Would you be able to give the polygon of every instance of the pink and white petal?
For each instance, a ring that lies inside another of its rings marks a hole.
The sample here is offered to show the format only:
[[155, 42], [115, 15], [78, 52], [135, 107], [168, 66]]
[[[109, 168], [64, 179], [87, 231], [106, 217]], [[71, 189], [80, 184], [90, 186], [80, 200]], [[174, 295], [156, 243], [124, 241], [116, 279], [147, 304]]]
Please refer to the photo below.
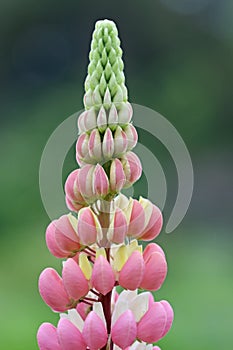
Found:
[[149, 243], [151, 244], [148, 244], [144, 250], [143, 255], [144, 260], [145, 262], [149, 259], [152, 254], [153, 253], [157, 252], [164, 256], [165, 257], [164, 251], [163, 250], [158, 244], [154, 243]]
[[46, 233], [46, 243], [48, 248], [52, 255], [53, 255], [59, 258], [64, 258], [68, 256], [70, 252], [69, 251], [65, 251], [62, 249], [61, 249], [56, 240], [55, 236], [56, 224], [57, 220], [55, 220], [51, 222], [47, 228]]

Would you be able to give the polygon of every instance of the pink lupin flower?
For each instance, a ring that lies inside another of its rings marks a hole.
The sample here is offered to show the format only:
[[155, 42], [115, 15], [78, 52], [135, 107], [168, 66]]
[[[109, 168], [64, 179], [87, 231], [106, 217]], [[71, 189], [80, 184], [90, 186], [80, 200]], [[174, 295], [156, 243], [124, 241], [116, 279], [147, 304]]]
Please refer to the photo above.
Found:
[[141, 163], [139, 159], [136, 155], [136, 154], [130, 151], [131, 152], [126, 153], [121, 159], [126, 177], [126, 183], [124, 187], [126, 188], [130, 186], [134, 183], [141, 177], [142, 171]]
[[54, 269], [50, 268], [46, 268], [41, 274], [39, 278], [39, 291], [43, 299], [47, 305], [51, 307], [54, 311], [62, 312], [69, 309], [71, 302], [70, 298], [64, 287], [62, 279]]
[[157, 237], [161, 230], [163, 222], [163, 219], [162, 214], [159, 208], [153, 204], [147, 199], [140, 197], [139, 203], [143, 206], [145, 212], [146, 222], [145, 220], [145, 225], [143, 230], [138, 238], [138, 239], [146, 241], [152, 240]]
[[110, 169], [110, 185], [111, 191], [115, 192], [119, 192], [124, 186], [126, 181], [126, 179], [124, 171], [122, 164], [119, 159], [118, 160], [117, 158], [112, 161]]
[[98, 219], [96, 215], [90, 208], [91, 207], [87, 207], [80, 210], [78, 214], [78, 227], [77, 225], [78, 233], [80, 238], [80, 242], [84, 245], [90, 245], [94, 243], [102, 238], [102, 229]]
[[130, 198], [130, 200], [128, 206], [125, 211], [127, 219], [128, 219], [128, 226], [127, 235], [132, 237], [137, 238], [140, 236], [142, 231], [145, 224], [145, 212], [140, 202], [135, 199]]
[[100, 349], [106, 345], [108, 337], [106, 327], [102, 319], [93, 311], [91, 311], [88, 315], [85, 321], [83, 330], [82, 334], [85, 341], [88, 347], [92, 350], [96, 350]]
[[66, 201], [67, 207], [72, 211], [77, 211], [87, 204], [81, 193], [78, 185], [77, 180], [80, 170], [81, 169], [77, 169], [70, 173], [65, 183], [65, 187]]
[[128, 259], [122, 268], [119, 273], [119, 283], [122, 287], [130, 290], [134, 290], [138, 288], [140, 286], [143, 276], [145, 267], [142, 255], [139, 251], [134, 251], [130, 257]]
[[107, 117], [106, 112], [103, 106], [101, 106], [101, 107], [98, 114], [97, 119], [97, 126], [100, 132], [104, 132], [107, 126]]
[[143, 316], [138, 323], [137, 330], [137, 338], [148, 343], [158, 342], [157, 341], [162, 338], [167, 321], [167, 314], [165, 309], [161, 303], [157, 302], [155, 302]]
[[118, 244], [123, 243], [127, 233], [127, 223], [126, 218], [122, 210], [118, 208], [116, 208], [116, 209], [112, 215], [112, 216], [109, 227], [107, 233], [107, 237], [109, 242], [112, 242]]
[[141, 288], [149, 290], [154, 290], [154, 291], [159, 289], [163, 283], [166, 277], [167, 271], [167, 265], [165, 257], [161, 253], [157, 252], [153, 252], [150, 256], [146, 256], [146, 260], [143, 254], [145, 265], [145, 269], [142, 281], [141, 280], [140, 286]]
[[112, 104], [109, 112], [108, 119], [108, 123], [109, 127], [113, 130], [117, 127], [118, 121], [118, 113], [116, 108], [114, 104]]
[[86, 344], [80, 331], [71, 321], [65, 318], [61, 318], [58, 324], [57, 331], [59, 342], [61, 345], [62, 350], [77, 350], [77, 345], [79, 350], [86, 350]]
[[91, 133], [89, 138], [88, 145], [88, 149], [87, 151], [89, 155], [90, 159], [91, 159], [98, 163], [102, 161], [103, 160], [102, 147], [101, 139], [100, 134], [98, 129], [94, 129]]
[[93, 129], [97, 127], [96, 114], [95, 110], [93, 107], [86, 111], [85, 111], [79, 116], [78, 121], [78, 128], [80, 133], [88, 131]]
[[102, 294], [105, 295], [112, 290], [115, 284], [115, 277], [111, 266], [107, 260], [104, 256], [100, 255], [100, 256], [96, 258], [93, 268], [91, 281], [94, 288]]
[[62, 276], [63, 284], [70, 297], [76, 300], [78, 300], [89, 292], [89, 287], [88, 282], [86, 278], [78, 264], [72, 259], [68, 259], [63, 265]]
[[114, 151], [114, 141], [112, 133], [110, 129], [111, 128], [107, 128], [104, 134], [103, 142], [102, 144], [102, 148], [103, 156], [106, 161], [112, 158]]
[[89, 139], [89, 135], [85, 133], [82, 133], [78, 138], [76, 145], [76, 159], [79, 165], [81, 166], [83, 163], [84, 162], [90, 163], [90, 158], [88, 146]]
[[130, 123], [131, 124], [128, 124], [124, 130], [124, 132], [127, 138], [127, 147], [126, 151], [130, 151], [131, 150], [136, 146], [138, 139], [138, 135], [136, 130], [134, 126]]
[[49, 249], [51, 253], [57, 257], [61, 258], [66, 257], [73, 255], [82, 248], [77, 231], [77, 219], [70, 214], [61, 216], [58, 220], [52, 221], [48, 227], [46, 231], [46, 242]]
[[126, 134], [119, 125], [117, 127], [114, 134], [114, 154], [113, 152], [114, 157], [118, 157], [123, 155], [128, 149], [128, 138]]
[[51, 324], [46, 322], [46, 323], [41, 324], [41, 325], [38, 330], [37, 335], [37, 339], [40, 350], [62, 350], [62, 348], [60, 344], [59, 343], [58, 338], [57, 331], [56, 327]]
[[131, 345], [135, 340], [136, 339], [137, 331], [137, 327], [135, 319], [132, 311], [130, 310], [126, 310], [117, 320], [113, 325], [111, 331], [111, 337], [113, 342], [122, 349], [124, 349]]
[[122, 105], [118, 113], [118, 117], [119, 123], [120, 125], [124, 126], [130, 122], [133, 114], [133, 112], [131, 104], [128, 102], [126, 103], [122, 103]]
[[95, 200], [95, 195], [93, 189], [93, 174], [96, 166], [88, 164], [79, 169], [79, 173], [78, 171], [77, 176], [76, 182], [78, 187], [81, 194], [85, 200], [89, 202], [89, 203]]
[[106, 173], [103, 167], [99, 164], [98, 163], [95, 167], [93, 174], [93, 190], [94, 194], [98, 199], [107, 195], [109, 190], [109, 181]]

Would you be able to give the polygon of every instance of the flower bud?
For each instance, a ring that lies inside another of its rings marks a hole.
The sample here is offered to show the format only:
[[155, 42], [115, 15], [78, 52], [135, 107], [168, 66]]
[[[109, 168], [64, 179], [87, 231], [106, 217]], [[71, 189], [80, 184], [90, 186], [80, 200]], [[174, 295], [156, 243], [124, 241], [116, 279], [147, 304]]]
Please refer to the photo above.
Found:
[[78, 128], [80, 133], [82, 133], [93, 129], [96, 128], [97, 125], [96, 114], [94, 107], [93, 107], [90, 109], [85, 111], [79, 116], [78, 121]]
[[70, 174], [67, 179], [65, 184], [66, 202], [68, 208], [73, 211], [77, 211], [87, 204], [85, 200], [81, 194], [77, 181], [80, 170], [81, 169], [77, 169], [70, 173]]
[[78, 228], [77, 226], [79, 236], [80, 238], [80, 242], [84, 245], [90, 245], [94, 243], [98, 240], [99, 241], [102, 237], [102, 231], [101, 226], [97, 217], [92, 210], [88, 207], [80, 210], [78, 216]]
[[103, 158], [102, 151], [102, 146], [100, 134], [98, 130], [99, 129], [95, 129], [91, 132], [88, 144], [88, 150], [90, 158], [92, 161], [93, 163], [93, 159], [96, 163], [101, 162]]
[[80, 250], [81, 246], [77, 232], [77, 219], [70, 214], [61, 216], [58, 220], [53, 221], [48, 227], [46, 231], [46, 242], [48, 247], [52, 254], [58, 257], [66, 257]]
[[106, 196], [108, 194], [109, 188], [109, 181], [106, 173], [103, 167], [99, 164], [98, 163], [95, 167], [93, 174], [93, 190], [94, 194], [97, 198]]
[[108, 119], [108, 124], [111, 129], [111, 130], [115, 130], [117, 126], [118, 122], [118, 114], [117, 110], [115, 106], [115, 104], [112, 104], [109, 112]]
[[71, 297], [76, 300], [79, 300], [80, 298], [85, 296], [89, 291], [89, 286], [87, 280], [84, 275], [78, 264], [72, 259], [67, 259], [69, 260], [65, 261], [63, 265], [62, 276], [64, 286], [70, 297]]
[[47, 323], [43, 323], [39, 328], [37, 334], [37, 339], [39, 347], [40, 350], [62, 350], [62, 349], [59, 343], [58, 338], [57, 331], [56, 327], [51, 324], [46, 322]]
[[58, 323], [57, 332], [60, 345], [61, 343], [61, 348], [64, 350], [77, 350], [77, 343], [78, 345], [78, 349], [81, 350], [86, 350], [86, 344], [84, 340], [81, 332], [70, 320], [65, 318], [61, 318]]
[[107, 128], [104, 134], [103, 142], [102, 144], [102, 148], [103, 156], [106, 161], [112, 158], [114, 151], [114, 142], [111, 130], [109, 129], [111, 128]]
[[114, 211], [114, 212], [111, 219], [110, 224], [108, 229], [107, 234], [108, 241], [118, 244], [120, 244], [124, 242], [126, 234], [127, 234], [127, 227], [128, 229], [126, 218], [122, 210], [118, 208]]
[[91, 311], [88, 315], [85, 321], [83, 330], [82, 334], [85, 341], [89, 349], [96, 350], [103, 348], [106, 345], [108, 337], [106, 327], [104, 323], [100, 317], [93, 311]]
[[162, 228], [163, 220], [162, 214], [159, 208], [152, 203], [148, 200], [141, 197], [140, 196], [139, 203], [143, 206], [144, 210], [146, 219], [144, 228], [143, 229], [138, 239], [148, 241], [152, 240], [159, 235], [160, 232]]
[[61, 278], [55, 270], [51, 268], [46, 268], [41, 274], [39, 278], [39, 291], [41, 295], [41, 296], [47, 305], [51, 307], [54, 311], [62, 312], [69, 309], [70, 302], [71, 302], [69, 297], [64, 287], [63, 282]]
[[105, 295], [113, 289], [115, 282], [115, 277], [111, 266], [107, 260], [106, 258], [101, 255], [96, 259], [96, 260], [94, 264], [91, 281], [94, 288], [102, 294]]
[[124, 130], [125, 133], [127, 138], [127, 151], [129, 151], [133, 149], [136, 145], [138, 140], [138, 136], [137, 132], [135, 128], [132, 124], [128, 124]]
[[133, 110], [131, 104], [128, 102], [120, 104], [122, 105], [118, 113], [118, 119], [119, 125], [124, 126], [129, 123], [131, 119], [133, 114]]
[[114, 152], [113, 156], [116, 157], [118, 157], [122, 155], [126, 152], [128, 147], [127, 136], [125, 132], [124, 132], [120, 126], [117, 126], [116, 130], [114, 134]]
[[155, 302], [144, 315], [139, 322], [137, 326], [137, 338], [141, 340], [149, 343], [153, 343], [158, 341], [162, 336], [166, 325], [167, 319], [167, 315], [165, 310], [161, 303], [157, 302]]
[[83, 162], [91, 163], [90, 162], [90, 158], [89, 151], [88, 147], [89, 135], [85, 133], [82, 133], [78, 138], [76, 145], [76, 159], [79, 165], [81, 166]]
[[93, 165], [88, 164], [79, 169], [79, 173], [78, 171], [77, 176], [76, 183], [83, 198], [90, 203], [95, 200], [95, 196], [93, 190], [93, 173], [95, 169], [95, 166]]
[[120, 192], [121, 190], [124, 186], [126, 181], [126, 179], [124, 171], [122, 164], [119, 159], [118, 160], [117, 158], [112, 161], [110, 169], [110, 187], [111, 191], [116, 192]]
[[126, 349], [129, 346], [135, 341], [137, 333], [137, 327], [135, 319], [132, 311], [131, 310], [127, 310], [123, 313], [122, 313], [115, 323], [113, 325], [111, 331], [111, 337], [113, 342], [122, 349]]
[[139, 287], [143, 277], [145, 267], [142, 255], [139, 251], [134, 251], [123, 266], [120, 272], [119, 273], [119, 283], [122, 287], [126, 289], [133, 290], [137, 289]]
[[139, 179], [142, 173], [142, 169], [140, 160], [139, 159], [136, 154], [132, 152], [127, 152], [121, 159], [126, 178], [126, 182], [124, 188], [125, 188], [129, 187]]
[[103, 106], [101, 106], [101, 107], [98, 114], [97, 119], [97, 126], [100, 132], [104, 132], [107, 127], [107, 117], [106, 112]]

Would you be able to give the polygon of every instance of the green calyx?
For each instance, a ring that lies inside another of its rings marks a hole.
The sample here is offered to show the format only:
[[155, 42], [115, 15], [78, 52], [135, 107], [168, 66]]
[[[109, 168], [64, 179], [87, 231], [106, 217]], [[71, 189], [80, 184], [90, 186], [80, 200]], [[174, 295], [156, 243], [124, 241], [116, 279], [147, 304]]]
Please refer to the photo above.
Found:
[[89, 53], [90, 62], [88, 66], [88, 74], [85, 81], [85, 86], [84, 105], [87, 110], [93, 107], [99, 109], [103, 104], [106, 109], [110, 108], [110, 107], [113, 102], [116, 106], [127, 101], [128, 100], [127, 89], [125, 85], [125, 77], [123, 72], [124, 64], [122, 60], [122, 50], [120, 46], [120, 42], [117, 29], [114, 22], [107, 20], [101, 20], [96, 23], [92, 38], [90, 55]]

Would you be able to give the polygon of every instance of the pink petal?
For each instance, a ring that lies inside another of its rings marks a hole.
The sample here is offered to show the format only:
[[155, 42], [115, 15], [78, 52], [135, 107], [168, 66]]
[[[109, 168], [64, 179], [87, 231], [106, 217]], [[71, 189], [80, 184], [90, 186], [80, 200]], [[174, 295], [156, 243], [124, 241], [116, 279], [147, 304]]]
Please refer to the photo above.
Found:
[[92, 211], [89, 207], [85, 208], [84, 208], [79, 211], [78, 220], [78, 234], [80, 238], [81, 243], [85, 245], [90, 245], [96, 242], [97, 236], [97, 230], [94, 217], [94, 213]]
[[83, 330], [82, 334], [85, 341], [88, 347], [92, 350], [98, 350], [105, 346], [107, 342], [108, 336], [106, 328], [101, 318], [93, 311], [91, 311], [88, 315], [85, 321]]
[[165, 257], [161, 254], [157, 252], [153, 253], [152, 253], [145, 263], [145, 269], [143, 278], [140, 285], [141, 288], [149, 290], [157, 290], [160, 288], [166, 277], [167, 271], [167, 265]]
[[102, 154], [102, 149], [101, 138], [98, 129], [94, 129], [91, 133], [90, 136], [88, 146], [89, 153], [91, 158], [99, 162], [101, 161], [103, 157]]
[[138, 136], [137, 132], [135, 128], [132, 124], [128, 124], [124, 131], [126, 131], [125, 132], [127, 139], [127, 151], [128, 151], [135, 147], [137, 143], [138, 139]]
[[66, 318], [61, 318], [58, 324], [58, 326], [57, 331], [60, 344], [61, 344], [62, 350], [86, 350], [86, 344], [83, 338], [82, 334], [76, 326]]
[[51, 268], [46, 268], [41, 274], [39, 278], [39, 291], [42, 297], [46, 304], [50, 306], [53, 310], [57, 311], [62, 312], [68, 309], [69, 309], [70, 300], [68, 295], [65, 289], [61, 278], [55, 270]]
[[112, 155], [113, 157], [114, 147], [114, 142], [111, 130], [109, 129], [111, 128], [107, 128], [105, 132], [102, 144], [102, 148], [103, 156], [106, 160], [111, 159]]
[[126, 179], [124, 171], [122, 164], [119, 159], [118, 160], [117, 158], [112, 161], [110, 169], [110, 185], [111, 191], [115, 192], [119, 192], [123, 187], [125, 185]]
[[158, 244], [154, 243], [149, 243], [151, 244], [148, 244], [144, 250], [143, 255], [144, 261], [146, 262], [148, 258], [152, 255], [152, 253], [158, 252], [159, 253], [165, 257], [164, 251], [162, 249]]
[[39, 328], [37, 334], [37, 339], [40, 350], [62, 350], [62, 349], [58, 341], [57, 331], [56, 327], [49, 323], [43, 323]]
[[162, 336], [163, 337], [168, 333], [171, 328], [173, 321], [174, 317], [174, 313], [172, 308], [170, 304], [167, 301], [163, 300], [159, 302], [161, 303], [164, 308], [166, 312], [167, 316], [167, 320], [165, 328], [163, 333]]
[[92, 275], [92, 279], [91, 279], [93, 287], [97, 290], [102, 294], [105, 295], [112, 290], [115, 284], [115, 277], [111, 266], [107, 260], [103, 256], [99, 256], [96, 260], [93, 267]]
[[93, 174], [95, 167], [94, 165], [88, 164], [79, 169], [78, 175], [76, 180], [77, 186], [80, 191], [81, 195], [86, 199], [88, 200], [92, 200], [94, 198], [93, 187], [92, 185], [93, 181]]
[[133, 314], [131, 310], [127, 310], [120, 316], [114, 324], [112, 328], [111, 333], [112, 341], [122, 349], [124, 349], [129, 346], [135, 341], [137, 333], [137, 327], [135, 319]]
[[106, 173], [102, 166], [99, 164], [97, 164], [94, 171], [93, 176], [93, 191], [96, 196], [103, 196], [107, 195], [109, 188], [109, 181]]
[[133, 199], [133, 204], [130, 219], [128, 228], [128, 232], [127, 234], [128, 236], [132, 236], [137, 238], [140, 234], [144, 226], [145, 219], [145, 215], [144, 210], [141, 204], [135, 199]]
[[141, 176], [142, 172], [142, 168], [141, 163], [137, 155], [134, 153], [130, 151], [131, 152], [126, 153], [126, 155], [122, 157], [122, 162], [126, 177], [127, 182], [126, 183], [125, 187], [129, 187], [130, 186], [138, 180]]
[[164, 308], [159, 302], [155, 302], [141, 319], [138, 324], [137, 331], [137, 338], [141, 340], [149, 343], [153, 343], [158, 341], [162, 336], [166, 325], [167, 319], [166, 312]]
[[90, 311], [90, 306], [82, 302], [80, 302], [76, 307], [76, 309], [79, 314], [82, 318], [84, 320], [85, 320], [87, 316]]
[[119, 274], [119, 283], [122, 287], [130, 290], [134, 290], [138, 288], [140, 285], [143, 277], [145, 265], [144, 267], [144, 261], [142, 256], [140, 252], [135, 250], [124, 265]]
[[53, 221], [52, 221], [47, 228], [46, 233], [46, 243], [48, 248], [52, 255], [53, 255], [59, 258], [63, 258], [68, 256], [69, 255], [69, 251], [65, 251], [61, 249], [57, 242], [55, 238], [55, 232], [56, 228], [55, 228], [57, 220]]
[[109, 233], [111, 237], [111, 241], [117, 244], [123, 243], [124, 242], [127, 231], [127, 227], [128, 229], [126, 218], [122, 210], [118, 208], [117, 208], [114, 214], [113, 223], [113, 227], [109, 227], [109, 231], [113, 231]]
[[80, 250], [81, 246], [79, 242], [79, 238], [77, 233], [72, 226], [68, 215], [63, 215], [56, 221], [55, 226], [55, 237], [57, 242], [61, 249], [65, 250], [70, 252]]
[[76, 300], [78, 300], [89, 292], [89, 288], [88, 283], [82, 271], [77, 263], [72, 259], [69, 259], [64, 263], [63, 268], [62, 274], [63, 282], [64, 286], [70, 297], [71, 297]]
[[151, 217], [147, 226], [143, 231], [139, 238], [139, 239], [147, 241], [152, 240], [158, 236], [162, 228], [163, 223], [163, 219], [162, 214], [159, 208], [154, 205], [153, 204], [153, 209]]

